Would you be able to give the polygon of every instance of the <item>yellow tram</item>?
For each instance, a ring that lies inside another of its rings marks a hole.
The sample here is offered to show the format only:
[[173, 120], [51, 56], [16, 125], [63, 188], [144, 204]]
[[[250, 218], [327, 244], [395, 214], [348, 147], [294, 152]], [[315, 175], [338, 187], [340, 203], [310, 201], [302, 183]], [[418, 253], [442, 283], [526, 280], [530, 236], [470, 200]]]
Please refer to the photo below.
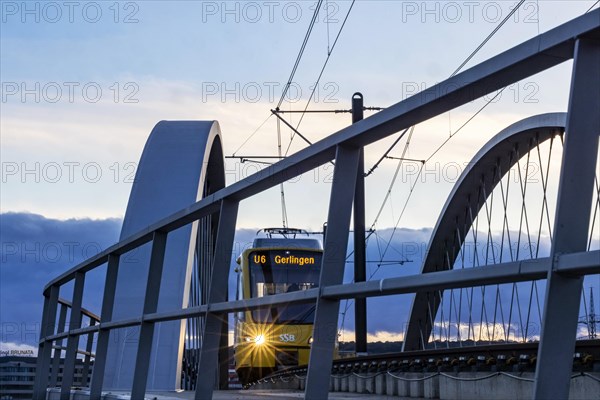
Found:
[[[308, 303], [277, 306], [266, 309], [239, 312], [235, 316], [235, 335], [234, 339], [235, 361], [235, 368], [241, 383], [245, 385], [279, 369], [299, 365], [308, 364], [316, 305]], [[307, 232], [288, 228], [270, 228], [264, 230], [268, 237], [255, 239], [252, 247], [244, 251], [238, 259], [237, 296], [239, 300], [310, 289], [318, 286], [323, 249], [320, 240], [296, 237]], [[283, 236], [274, 238], [275, 233]]]

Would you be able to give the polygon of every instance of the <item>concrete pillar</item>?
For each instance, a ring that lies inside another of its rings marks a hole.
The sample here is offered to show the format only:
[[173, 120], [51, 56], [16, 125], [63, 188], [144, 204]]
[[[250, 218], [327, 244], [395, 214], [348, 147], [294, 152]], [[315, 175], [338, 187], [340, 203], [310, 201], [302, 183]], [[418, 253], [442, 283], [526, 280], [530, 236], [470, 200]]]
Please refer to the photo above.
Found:
[[357, 379], [356, 375], [353, 374], [349, 376], [348, 381], [349, 381], [348, 386], [348, 390], [349, 392], [354, 393], [357, 391]]
[[[497, 400], [519, 398], [531, 398], [533, 394], [533, 382], [502, 375], [492, 376], [486, 379], [472, 380], [462, 380], [469, 379], [483, 378], [490, 375], [490, 372], [463, 372], [458, 374], [451, 374], [457, 378], [442, 376], [439, 377], [439, 382], [440, 398], [451, 400], [478, 400], [482, 399]], [[523, 373], [520, 378], [533, 379], [533, 373]]]
[[343, 376], [345, 377], [341, 378], [341, 386], [340, 391], [344, 392], [348, 392], [349, 390], [349, 382], [350, 376]]
[[[422, 398], [424, 395], [424, 380], [412, 380], [409, 382], [410, 392], [410, 398]], [[423, 373], [413, 373], [409, 374], [405, 374], [411, 379], [419, 379], [423, 377]]]
[[459, 382], [444, 375], [439, 376], [440, 394], [440, 398], [447, 400], [460, 400], [459, 393]]
[[[436, 375], [424, 381], [424, 399], [436, 399], [440, 398], [440, 394], [439, 375]], [[425, 375], [430, 377], [431, 375]], [[434, 373], [429, 373], [430, 374]]]
[[386, 394], [386, 383], [387, 374], [383, 373], [379, 373], [375, 378], [375, 393], [379, 395], [383, 395]]
[[407, 376], [407, 374], [403, 373], [396, 374], [404, 379], [397, 379], [398, 395], [398, 396], [403, 397], [409, 397], [410, 395], [410, 382], [406, 380], [404, 380]]
[[589, 376], [578, 376], [571, 379], [570, 390], [569, 399], [580, 399], [584, 400], [593, 399], [597, 399], [600, 392], [600, 382], [597, 380], [600, 379], [600, 373], [590, 373], [588, 374], [596, 378], [596, 380]]
[[360, 379], [363, 381], [363, 391], [360, 393], [374, 394], [375, 392], [375, 380], [374, 376], [370, 374], [368, 378], [364, 379]]
[[342, 379], [338, 376], [333, 376], [334, 386], [333, 390], [334, 392], [338, 392], [341, 391], [341, 381]]
[[356, 381], [356, 393], [366, 393], [366, 382], [367, 380], [366, 375], [362, 375], [361, 373], [361, 376], [357, 376], [355, 377]]
[[386, 379], [385, 381], [386, 383], [386, 395], [389, 396], [394, 396], [398, 395], [398, 390], [397, 379], [392, 376], [388, 374], [385, 375]]

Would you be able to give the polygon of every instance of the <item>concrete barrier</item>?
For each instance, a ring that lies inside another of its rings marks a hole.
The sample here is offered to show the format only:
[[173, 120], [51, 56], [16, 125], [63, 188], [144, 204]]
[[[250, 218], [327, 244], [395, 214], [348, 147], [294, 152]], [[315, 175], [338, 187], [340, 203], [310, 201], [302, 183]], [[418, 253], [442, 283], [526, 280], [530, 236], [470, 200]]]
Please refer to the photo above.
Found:
[[379, 395], [383, 395], [386, 394], [386, 380], [387, 374], [385, 373], [379, 373], [375, 378], [375, 393]]
[[402, 377], [402, 379], [394, 378], [397, 380], [398, 396], [403, 397], [409, 397], [410, 395], [410, 381], [406, 380], [408, 378], [407, 374], [394, 374], [394, 375]]
[[440, 398], [439, 375], [434, 373], [430, 373], [430, 374], [426, 376], [432, 376], [428, 379], [424, 380], [424, 392], [423, 394], [425, 399], [436, 399]]
[[600, 373], [595, 373], [591, 374], [583, 375], [571, 378], [571, 382], [569, 395], [569, 399], [574, 400], [582, 400], [595, 399], [595, 400], [600, 398]]
[[484, 398], [491, 400], [502, 400], [510, 398], [514, 399], [521, 398], [531, 398], [533, 391], [533, 383], [528, 380], [533, 378], [534, 373], [523, 373], [519, 376], [512, 377], [502, 374], [499, 375], [491, 372], [462, 372], [458, 374], [443, 374], [439, 376], [440, 388], [440, 398], [451, 400], [480, 400]]
[[[479, 400], [483, 398], [493, 400], [503, 400], [509, 398], [531, 398], [533, 394], [533, 383], [534, 373], [524, 373], [498, 374], [482, 372], [470, 373], [463, 372], [458, 374], [439, 375], [440, 398], [446, 400]], [[571, 381], [569, 400], [596, 400], [600, 398], [600, 373], [590, 373], [590, 374], [573, 377]]]
[[387, 375], [386, 373], [386, 395], [391, 396], [397, 396], [398, 394], [398, 383], [397, 379], [392, 376], [388, 373]]
[[348, 392], [355, 393], [357, 390], [357, 379], [356, 375], [352, 374], [348, 377]]
[[334, 384], [334, 388], [333, 390], [334, 392], [338, 392], [341, 391], [341, 384], [342, 378], [338, 376], [334, 375], [333, 374], [332, 379]]
[[412, 398], [423, 398], [424, 394], [424, 380], [422, 380], [425, 374], [421, 373], [407, 373], [407, 378], [412, 380], [409, 383], [409, 396]]
[[340, 391], [343, 392], [348, 392], [349, 390], [349, 377], [351, 376], [346, 375], [345, 376], [341, 378], [341, 387]]
[[301, 390], [305, 390], [306, 382], [306, 377], [300, 377], [302, 378], [298, 378], [299, 382], [299, 389]]
[[374, 385], [374, 376], [371, 374], [365, 375], [359, 373], [356, 377], [356, 384], [357, 386], [356, 393], [375, 394]]
[[[351, 392], [365, 394], [372, 394], [417, 398], [449, 400], [497, 400], [531, 398], [533, 393], [533, 383], [534, 373], [530, 372], [523, 373], [511, 372], [459, 372], [437, 373], [433, 372], [419, 373], [414, 372], [406, 373], [399, 372], [387, 373], [375, 374], [359, 374], [335, 375], [331, 377], [331, 391]], [[574, 376], [571, 381], [570, 400], [600, 400], [600, 373], [595, 372]], [[294, 378], [287, 382], [269, 382], [257, 385], [255, 389], [305, 389], [305, 379]], [[82, 391], [74, 395], [73, 400], [87, 399], [89, 395]], [[48, 400], [58, 400], [60, 395], [59, 391], [48, 394]]]

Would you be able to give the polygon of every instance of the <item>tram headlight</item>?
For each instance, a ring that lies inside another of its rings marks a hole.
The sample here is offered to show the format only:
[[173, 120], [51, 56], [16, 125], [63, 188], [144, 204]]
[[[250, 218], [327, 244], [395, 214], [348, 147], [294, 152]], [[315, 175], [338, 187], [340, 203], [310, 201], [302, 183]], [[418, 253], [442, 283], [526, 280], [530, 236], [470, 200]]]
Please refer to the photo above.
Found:
[[266, 341], [266, 336], [263, 334], [257, 334], [253, 336], [246, 336], [242, 339], [247, 343], [253, 343], [257, 345], [261, 345], [265, 343]]
[[251, 340], [257, 345], [261, 345], [265, 343], [266, 341], [266, 339], [264, 335], [262, 334], [258, 334]]
[[310, 336], [307, 342], [310, 346], [313, 342], [313, 338], [312, 336]]

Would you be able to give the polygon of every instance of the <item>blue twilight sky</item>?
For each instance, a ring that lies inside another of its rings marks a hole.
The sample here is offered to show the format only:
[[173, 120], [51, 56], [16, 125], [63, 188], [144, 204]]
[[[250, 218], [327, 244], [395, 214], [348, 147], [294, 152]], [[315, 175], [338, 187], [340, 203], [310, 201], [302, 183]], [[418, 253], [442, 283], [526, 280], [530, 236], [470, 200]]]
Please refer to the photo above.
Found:
[[[268, 110], [276, 106], [315, 9], [315, 1], [114, 1], [80, 2], [0, 1], [0, 124], [2, 263], [0, 271], [2, 342], [23, 342], [21, 333], [9, 337], [16, 323], [34, 323], [41, 310], [41, 288], [50, 278], [85, 258], [81, 248], [90, 242], [105, 248], [117, 239], [139, 157], [151, 128], [162, 119], [219, 120], [223, 134], [226, 154], [277, 154], [277, 127]], [[450, 2], [356, 1], [315, 92], [310, 109], [347, 109], [353, 92], [362, 91], [367, 106], [388, 106], [447, 78], [513, 8], [517, 1]], [[457, 175], [478, 149], [498, 131], [524, 117], [544, 112], [566, 110], [571, 62], [566, 63], [513, 85], [464, 128], [427, 164], [398, 226], [406, 230], [392, 238], [398, 249], [406, 242], [425, 243]], [[475, 64], [586, 12], [595, 1], [539, 1], [527, 1], [465, 67]], [[315, 26], [282, 109], [303, 109], [349, 8], [351, 1], [326, 1], [321, 8]], [[289, 225], [316, 231], [325, 219], [331, 169], [328, 164], [285, 185]], [[424, 159], [486, 102], [480, 99], [416, 127], [406, 157]], [[240, 240], [250, 240], [256, 228], [281, 225], [278, 190], [270, 190], [242, 203], [238, 223]], [[384, 232], [395, 225], [416, 176], [416, 164], [404, 163], [376, 227]], [[367, 223], [373, 222], [398, 164], [388, 159], [367, 180]], [[308, 114], [298, 129], [313, 142], [349, 124], [348, 114]], [[227, 179], [230, 184], [256, 171], [261, 165], [227, 159]], [[394, 137], [366, 148], [366, 167], [372, 166]], [[282, 128], [283, 147], [293, 153], [306, 145]], [[373, 324], [372, 333], [397, 331], [383, 321]], [[391, 154], [399, 157], [405, 140]], [[398, 274], [398, 269], [388, 269], [384, 276]], [[72, 242], [79, 246], [71, 258]], [[298, 114], [288, 118], [298, 125]]]

